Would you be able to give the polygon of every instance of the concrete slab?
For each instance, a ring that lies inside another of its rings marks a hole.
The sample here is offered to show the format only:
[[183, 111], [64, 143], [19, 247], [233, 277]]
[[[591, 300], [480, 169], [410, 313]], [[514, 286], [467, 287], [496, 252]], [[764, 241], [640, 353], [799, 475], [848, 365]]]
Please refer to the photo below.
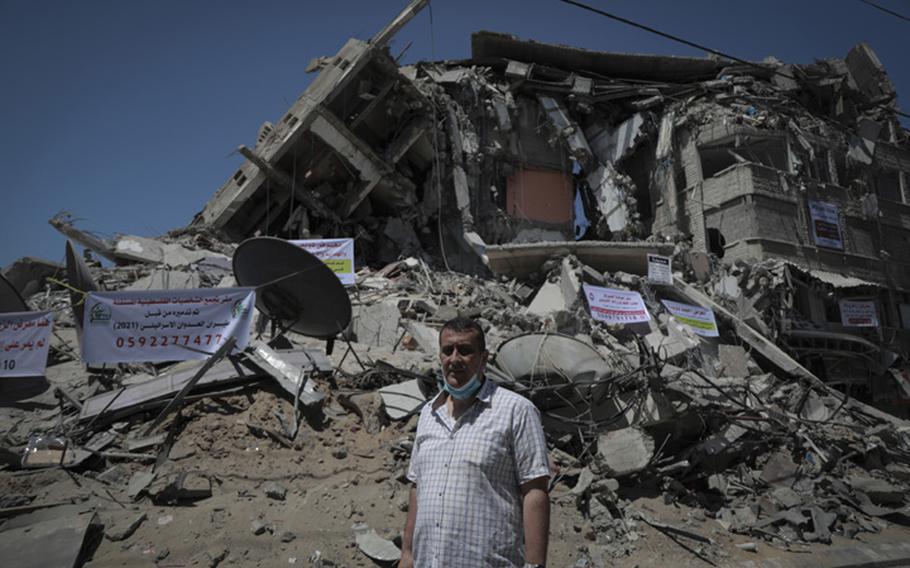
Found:
[[547, 317], [568, 310], [565, 300], [560, 282], [546, 282], [541, 287], [528, 307], [528, 313], [534, 315], [542, 317]]
[[646, 335], [644, 339], [649, 348], [659, 353], [661, 357], [670, 360], [691, 350], [698, 348], [698, 342], [684, 335], [672, 333], [668, 336], [658, 330]]
[[501, 245], [487, 245], [485, 249], [489, 267], [495, 274], [522, 278], [540, 270], [540, 266], [549, 259], [556, 255], [572, 254], [581, 262], [600, 272], [613, 272], [622, 271], [641, 276], [647, 275], [647, 254], [656, 254], [668, 256], [673, 254], [674, 245], [665, 243], [590, 241], [563, 241], [561, 242], [541, 242], [513, 243]]
[[423, 324], [414, 321], [406, 323], [405, 328], [411, 336], [415, 340], [422, 351], [435, 357], [439, 355], [439, 338], [440, 334], [439, 330]]
[[83, 548], [88, 540], [87, 536], [91, 529], [99, 524], [97, 514], [88, 514], [65, 516], [23, 527], [16, 528], [0, 533], [0, 558], [9, 560], [19, 568], [42, 568], [50, 566], [65, 568], [73, 568], [80, 565], [80, 559], [84, 558]]
[[399, 325], [400, 312], [396, 302], [383, 302], [367, 306], [360, 306], [353, 320], [354, 330], [359, 343], [391, 349], [399, 338]]
[[[867, 568], [891, 566], [905, 566], [910, 565], [910, 543], [869, 544], [861, 546], [839, 547], [831, 547], [825, 550], [813, 550], [811, 566], [818, 568]], [[774, 558], [758, 561], [750, 561], [739, 564], [743, 568], [803, 568], [808, 565], [804, 554], [796, 554], [791, 558]]]
[[737, 377], [747, 377], [751, 374], [748, 367], [749, 357], [744, 348], [737, 345], [722, 345], [718, 345], [721, 368], [719, 372], [720, 376]]
[[128, 290], [163, 290], [196, 288], [200, 287], [200, 279], [198, 273], [180, 270], [172, 270], [168, 268], [156, 269], [149, 275], [139, 279], [125, 289]]
[[378, 392], [382, 400], [384, 409], [389, 418], [393, 420], [400, 420], [408, 417], [422, 406], [426, 400], [420, 388], [420, 382], [417, 378], [412, 380], [380, 388]]
[[561, 271], [559, 284], [567, 307], [571, 307], [578, 299], [581, 292], [581, 283], [568, 258], [564, 258], [561, 265]]

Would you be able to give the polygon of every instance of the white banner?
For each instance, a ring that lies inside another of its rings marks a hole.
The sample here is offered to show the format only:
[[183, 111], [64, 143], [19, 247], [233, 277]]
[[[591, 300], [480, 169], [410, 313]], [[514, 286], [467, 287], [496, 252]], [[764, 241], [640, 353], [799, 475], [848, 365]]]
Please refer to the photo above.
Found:
[[646, 322], [650, 320], [650, 315], [647, 310], [641, 296], [638, 292], [612, 289], [584, 284], [583, 289], [589, 305], [592, 317], [596, 320], [609, 324], [622, 324]]
[[839, 302], [842, 325], [856, 327], [879, 327], [875, 302], [873, 301], [855, 301], [843, 300]]
[[714, 314], [711, 309], [675, 302], [668, 300], [662, 300], [663, 304], [678, 322], [690, 328], [696, 334], [706, 337], [718, 337], [719, 333]]
[[229, 337], [236, 337], [238, 351], [247, 345], [255, 300], [254, 288], [212, 288], [206, 289], [92, 292], [86, 298], [82, 342], [82, 353], [84, 361], [91, 364], [125, 362], [148, 362], [204, 359], [215, 352]]
[[844, 248], [840, 227], [840, 223], [838, 205], [820, 201], [808, 200], [808, 205], [810, 214], [812, 229], [812, 234], [816, 245], [841, 250]]
[[660, 284], [673, 285], [673, 280], [671, 266], [671, 257], [652, 254], [647, 254], [648, 268], [648, 280], [653, 283]]
[[53, 325], [53, 314], [47, 310], [42, 312], [21, 312], [0, 314], [0, 377], [20, 377], [43, 376], [45, 371], [50, 340], [50, 335]]
[[354, 238], [338, 238], [331, 239], [291, 240], [290, 242], [304, 249], [324, 262], [338, 277], [343, 285], [353, 285], [355, 281], [354, 258]]

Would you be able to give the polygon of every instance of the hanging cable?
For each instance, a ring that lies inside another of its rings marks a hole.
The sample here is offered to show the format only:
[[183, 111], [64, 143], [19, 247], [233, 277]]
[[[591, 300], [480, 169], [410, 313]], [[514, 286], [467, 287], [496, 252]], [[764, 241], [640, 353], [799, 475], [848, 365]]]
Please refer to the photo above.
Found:
[[[564, 3], [569, 4], [619, 22], [677, 42], [687, 46], [706, 51], [713, 54], [753, 68], [773, 73], [781, 77], [796, 81], [799, 79], [782, 71], [749, 61], [740, 58], [712, 48], [687, 40], [678, 36], [661, 31], [651, 27], [574, 0], [558, 0]], [[872, 105], [909, 119], [910, 115], [888, 106], [880, 104]]]
[[885, 13], [906, 21], [910, 21], [910, 17], [908, 17], [894, 11], [879, 5], [869, 0], [861, 0], [859, 1], [881, 11]]

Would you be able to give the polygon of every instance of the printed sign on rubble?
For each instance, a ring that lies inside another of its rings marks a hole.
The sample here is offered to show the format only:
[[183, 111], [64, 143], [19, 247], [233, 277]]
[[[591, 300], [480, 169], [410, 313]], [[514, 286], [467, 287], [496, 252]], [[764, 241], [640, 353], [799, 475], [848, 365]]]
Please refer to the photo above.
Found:
[[93, 292], [88, 295], [85, 305], [82, 345], [83, 359], [88, 363], [148, 362], [205, 359], [215, 352], [230, 337], [236, 337], [236, 350], [243, 349], [248, 343], [255, 302], [254, 288], [213, 288], [207, 289], [131, 291], [115, 292]]
[[815, 244], [819, 246], [841, 250], [844, 248], [840, 227], [839, 210], [836, 204], [812, 200], [808, 200], [808, 204], [812, 228], [812, 233]]
[[344, 285], [353, 285], [355, 281], [354, 256], [354, 238], [338, 238], [331, 239], [290, 240], [290, 242], [304, 249], [324, 262], [336, 275]]
[[51, 332], [53, 325], [53, 313], [48, 311], [41, 312], [20, 312], [0, 314], [0, 377], [19, 377], [42, 376], [45, 372]]
[[650, 320], [650, 315], [647, 310], [641, 296], [638, 292], [606, 288], [584, 284], [583, 289], [590, 309], [591, 315], [594, 319], [608, 324], [625, 324], [646, 322]]
[[706, 337], [719, 337], [719, 332], [713, 311], [710, 309], [672, 301], [668, 300], [661, 300], [676, 321], [692, 329], [694, 333]]
[[841, 300], [839, 306], [841, 315], [842, 325], [856, 327], [879, 327], [879, 323], [876, 311], [875, 301], [859, 301]]
[[652, 283], [669, 285], [673, 284], [671, 257], [652, 254], [647, 254], [648, 268], [648, 280]]

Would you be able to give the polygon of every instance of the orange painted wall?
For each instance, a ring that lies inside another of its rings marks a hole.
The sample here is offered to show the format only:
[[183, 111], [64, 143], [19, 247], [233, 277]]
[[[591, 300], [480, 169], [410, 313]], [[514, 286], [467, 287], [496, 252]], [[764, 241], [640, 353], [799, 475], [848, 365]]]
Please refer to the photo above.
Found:
[[550, 223], [569, 223], [573, 217], [573, 203], [574, 191], [571, 177], [560, 172], [537, 170], [520, 170], [507, 179], [506, 209], [509, 215], [517, 218]]

